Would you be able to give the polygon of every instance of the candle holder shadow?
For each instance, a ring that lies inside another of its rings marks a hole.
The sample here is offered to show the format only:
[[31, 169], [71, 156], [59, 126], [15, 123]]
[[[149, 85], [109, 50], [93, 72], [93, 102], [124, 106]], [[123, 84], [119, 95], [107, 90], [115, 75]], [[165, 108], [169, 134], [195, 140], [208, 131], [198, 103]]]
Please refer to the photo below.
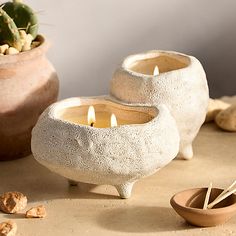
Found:
[[[174, 210], [189, 223], [196, 226], [201, 226], [205, 227], [214, 226], [225, 223], [227, 221], [234, 215], [236, 214], [236, 196], [234, 193], [222, 201], [215, 205], [212, 209], [208, 209], [204, 210], [203, 207], [204, 202], [207, 190], [207, 188], [197, 188], [185, 190], [176, 194], [171, 198], [170, 203]], [[212, 188], [210, 196], [209, 203], [213, 201], [224, 189]]]
[[[133, 106], [115, 102], [106, 97], [92, 97], [88, 98], [72, 98], [61, 101], [54, 104], [44, 111], [33, 130], [32, 135], [32, 153], [37, 161], [48, 168], [52, 171], [65, 177], [74, 183], [79, 182], [102, 185], [114, 185], [122, 198], [129, 198], [131, 194], [132, 188], [134, 183], [141, 178], [153, 174], [166, 165], [177, 155], [179, 146], [179, 133], [175, 121], [166, 106], [162, 105], [158, 107], [144, 106], [139, 105]], [[89, 126], [86, 122], [86, 114], [90, 105], [95, 106], [96, 116], [96, 121], [94, 127]], [[108, 121], [112, 112], [116, 115], [118, 123], [117, 127], [110, 127]]]

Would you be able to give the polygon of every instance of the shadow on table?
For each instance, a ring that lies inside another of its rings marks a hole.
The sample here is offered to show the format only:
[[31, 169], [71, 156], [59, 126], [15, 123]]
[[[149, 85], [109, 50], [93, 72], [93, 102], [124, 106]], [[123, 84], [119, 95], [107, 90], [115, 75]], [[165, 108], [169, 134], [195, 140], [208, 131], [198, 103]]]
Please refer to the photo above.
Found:
[[69, 186], [68, 181], [64, 178], [50, 171], [36, 162], [32, 156], [31, 156], [17, 160], [5, 162], [0, 162], [0, 193], [11, 191], [18, 191], [24, 193], [28, 198], [29, 202], [41, 201], [45, 201], [55, 199], [67, 199], [65, 198], [74, 199], [119, 199], [118, 193], [116, 193], [115, 189], [112, 189], [111, 193], [103, 194], [104, 190], [106, 186], [89, 185], [89, 188], [86, 190], [84, 186], [76, 187], [78, 186]]
[[16, 213], [12, 214], [5, 214], [4, 217], [10, 220], [21, 219], [25, 219], [26, 218], [24, 213]]
[[126, 208], [120, 209], [114, 209], [107, 212], [104, 212], [98, 216], [97, 220], [97, 224], [106, 229], [113, 231], [131, 233], [140, 232], [138, 233], [158, 232], [188, 230], [195, 227], [186, 224], [181, 218], [176, 215], [173, 209], [164, 207], [149, 207], [137, 206], [127, 207]]

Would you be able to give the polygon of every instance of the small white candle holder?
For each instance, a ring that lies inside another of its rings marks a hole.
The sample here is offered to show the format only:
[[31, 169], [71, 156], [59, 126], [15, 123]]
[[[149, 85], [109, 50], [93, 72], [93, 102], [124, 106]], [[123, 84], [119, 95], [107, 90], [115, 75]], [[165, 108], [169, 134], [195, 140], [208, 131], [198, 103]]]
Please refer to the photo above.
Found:
[[154, 105], [165, 104], [170, 110], [177, 123], [180, 134], [180, 144], [179, 157], [190, 160], [193, 156], [192, 143], [205, 119], [209, 97], [208, 87], [205, 73], [201, 64], [195, 57], [171, 51], [161, 51], [156, 50], [127, 57], [115, 72], [111, 81], [110, 92], [111, 96], [121, 101], [132, 104], [137, 103], [141, 104]]
[[[71, 98], [56, 103], [47, 108], [40, 117], [37, 124], [34, 128], [32, 134], [32, 151], [34, 156], [37, 161], [52, 171], [57, 173], [76, 183], [80, 182], [96, 184], [106, 184], [115, 186], [122, 198], [129, 198], [132, 190], [133, 184], [139, 179], [154, 173], [166, 165], [177, 155], [179, 148], [179, 133], [174, 119], [164, 104], [157, 107], [143, 106], [138, 105], [133, 106], [115, 102], [108, 97], [91, 97], [89, 98]], [[88, 108], [91, 104], [95, 107], [97, 119], [94, 127], [84, 124]], [[106, 118], [106, 114], [112, 114], [116, 115], [118, 126], [113, 127], [109, 127], [109, 123]], [[99, 126], [106, 128], [97, 128]]]

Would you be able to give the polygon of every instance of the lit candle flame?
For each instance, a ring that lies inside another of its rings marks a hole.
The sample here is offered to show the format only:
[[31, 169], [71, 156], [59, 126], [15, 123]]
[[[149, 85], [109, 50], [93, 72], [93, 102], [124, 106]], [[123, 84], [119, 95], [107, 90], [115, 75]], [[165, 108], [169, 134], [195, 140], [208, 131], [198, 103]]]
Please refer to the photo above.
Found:
[[155, 66], [153, 73], [154, 77], [155, 76], [159, 75], [159, 70], [158, 66]]
[[117, 122], [117, 120], [115, 114], [112, 114], [111, 117], [111, 127], [114, 127], [118, 125]]
[[93, 106], [89, 106], [88, 113], [87, 117], [88, 125], [93, 126], [96, 121], [95, 112], [95, 110]]

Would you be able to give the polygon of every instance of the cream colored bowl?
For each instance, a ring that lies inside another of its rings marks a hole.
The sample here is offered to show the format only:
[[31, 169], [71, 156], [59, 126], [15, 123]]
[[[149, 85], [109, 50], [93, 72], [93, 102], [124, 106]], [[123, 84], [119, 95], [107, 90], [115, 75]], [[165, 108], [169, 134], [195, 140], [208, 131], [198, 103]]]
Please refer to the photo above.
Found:
[[[179, 157], [186, 159], [191, 159], [193, 156], [192, 143], [205, 119], [209, 100], [208, 87], [205, 73], [201, 64], [195, 57], [175, 52], [154, 50], [145, 53], [128, 56], [117, 69], [115, 72], [111, 81], [110, 94], [117, 99], [124, 102], [133, 104], [156, 105], [164, 104], [170, 109], [171, 113], [176, 120], [180, 135], [180, 144]], [[155, 66], [159, 67], [160, 74], [155, 76], [153, 74]]]
[[[32, 151], [34, 156], [37, 161], [51, 170], [73, 181], [97, 184], [107, 184], [115, 186], [122, 198], [127, 198], [130, 196], [133, 184], [139, 179], [154, 173], [169, 163], [176, 155], [179, 149], [179, 135], [176, 123], [169, 111], [163, 104], [158, 107], [129, 106], [112, 101], [107, 97], [92, 97], [88, 98], [71, 98], [56, 103], [52, 105], [44, 111], [33, 130], [32, 135]], [[113, 113], [117, 116], [118, 123], [118, 127], [98, 128], [80, 124], [77, 120], [77, 116], [81, 123], [84, 121], [79, 118], [85, 116], [88, 105], [93, 105], [98, 115], [101, 112]]]

